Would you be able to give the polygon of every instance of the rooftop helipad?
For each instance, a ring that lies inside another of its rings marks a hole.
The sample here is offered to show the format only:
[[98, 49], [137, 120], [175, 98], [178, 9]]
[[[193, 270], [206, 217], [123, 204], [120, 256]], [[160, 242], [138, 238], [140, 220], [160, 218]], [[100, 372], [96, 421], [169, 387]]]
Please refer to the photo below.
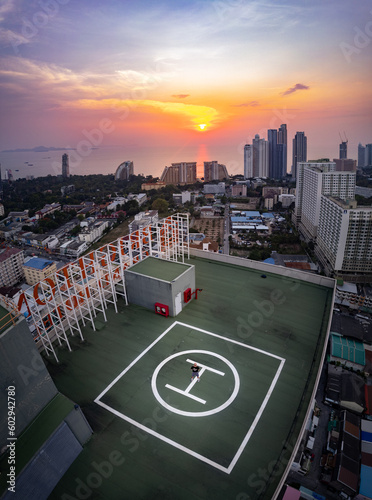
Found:
[[[95, 333], [89, 326], [83, 329], [85, 343], [77, 336], [72, 339], [73, 352], [58, 349], [59, 364], [51, 357], [46, 360], [47, 366], [59, 390], [81, 406], [95, 433], [57, 486], [50, 498], [155, 499], [231, 499], [247, 500], [272, 499], [295, 445], [308, 409], [328, 332], [333, 293], [333, 288], [299, 279], [294, 276], [308, 277], [304, 273], [270, 266], [280, 274], [237, 265], [239, 259], [215, 260], [193, 257], [185, 263], [195, 265], [197, 287], [203, 290], [174, 318], [156, 315], [153, 310], [120, 302], [118, 314], [111, 307], [107, 311], [108, 322], [99, 317]], [[200, 382], [191, 381], [191, 366], [195, 361], [200, 367]], [[176, 264], [159, 261], [158, 265]]]

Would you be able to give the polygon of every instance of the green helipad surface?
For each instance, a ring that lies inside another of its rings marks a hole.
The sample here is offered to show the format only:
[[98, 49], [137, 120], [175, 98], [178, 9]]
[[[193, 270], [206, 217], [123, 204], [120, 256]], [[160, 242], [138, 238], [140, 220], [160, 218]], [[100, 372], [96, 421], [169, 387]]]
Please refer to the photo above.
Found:
[[[238, 266], [193, 258], [188, 262], [196, 266], [196, 287], [203, 289], [196, 300], [192, 300], [176, 318], [165, 318], [139, 306], [120, 304], [120, 312], [107, 311], [108, 321], [100, 331], [95, 332], [89, 327], [84, 328], [85, 343], [76, 337], [72, 339], [74, 353], [59, 349], [60, 365], [48, 359], [47, 366], [59, 390], [81, 406], [94, 431], [92, 438], [54, 490], [51, 499], [91, 498], [100, 499], [203, 499], [226, 500], [271, 499], [284, 470], [304, 419], [319, 364], [331, 309], [332, 289], [266, 273], [266, 280], [258, 272]], [[202, 367], [200, 382], [190, 382], [190, 366], [194, 360]]]
[[152, 257], [148, 257], [131, 267], [129, 271], [135, 272], [140, 274], [170, 282], [189, 269], [189, 266], [185, 264], [171, 261], [167, 261]]
[[0, 306], [0, 320], [6, 316], [7, 314], [8, 316], [8, 312], [4, 307]]

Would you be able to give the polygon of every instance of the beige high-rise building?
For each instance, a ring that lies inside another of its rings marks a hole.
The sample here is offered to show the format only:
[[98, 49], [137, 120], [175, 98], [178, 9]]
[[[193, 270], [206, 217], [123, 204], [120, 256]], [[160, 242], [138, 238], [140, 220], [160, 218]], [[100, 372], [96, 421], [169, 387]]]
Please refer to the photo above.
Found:
[[166, 184], [192, 184], [196, 182], [197, 176], [197, 162], [182, 162], [180, 163], [172, 163], [170, 167], [165, 167], [163, 172], [160, 178], [160, 182], [164, 182]]
[[258, 135], [257, 133], [252, 141], [252, 145], [247, 144], [244, 148], [244, 177], [245, 179], [257, 177], [264, 178], [268, 177], [269, 173], [269, 142], [262, 138]]
[[206, 161], [208, 162], [204, 162], [204, 182], [208, 182], [212, 181], [217, 180], [221, 181], [228, 178], [228, 173], [225, 165], [221, 164], [220, 164], [216, 161]]

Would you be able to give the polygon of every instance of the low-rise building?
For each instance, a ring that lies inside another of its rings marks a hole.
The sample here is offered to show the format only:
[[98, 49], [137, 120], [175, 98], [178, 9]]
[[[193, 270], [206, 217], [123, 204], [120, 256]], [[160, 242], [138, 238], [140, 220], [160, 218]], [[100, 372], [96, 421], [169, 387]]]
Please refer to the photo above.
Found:
[[346, 306], [352, 309], [360, 309], [364, 311], [372, 312], [372, 296], [367, 293], [359, 293], [357, 285], [354, 283], [345, 282], [336, 286], [335, 299], [335, 303]]
[[363, 343], [355, 340], [344, 337], [338, 334], [332, 333], [330, 340], [330, 360], [338, 362], [344, 365], [344, 366], [353, 368], [357, 370], [363, 370], [365, 363], [365, 352]]
[[29, 210], [26, 210], [22, 211], [17, 211], [9, 212], [7, 219], [12, 219], [12, 220], [20, 222], [28, 219], [29, 217]]
[[225, 188], [226, 190], [225, 184], [224, 182], [220, 182], [217, 184], [205, 184], [203, 190], [205, 194], [221, 194], [221, 195], [225, 194]]
[[23, 265], [23, 269], [26, 281], [28, 285], [33, 285], [44, 279], [50, 275], [56, 273], [56, 262], [45, 259], [36, 257], [34, 257], [26, 261]]
[[85, 241], [86, 243], [91, 244], [101, 238], [105, 229], [111, 224], [108, 220], [99, 220], [97, 221], [85, 221], [80, 224], [82, 229], [78, 236], [81, 241]]
[[200, 209], [200, 217], [203, 218], [207, 218], [214, 217], [215, 213], [215, 212], [212, 206], [205, 206]]
[[245, 184], [236, 184], [231, 187], [231, 196], [234, 197], [246, 197], [247, 195], [247, 185]]
[[141, 189], [145, 191], [149, 191], [154, 189], [157, 190], [161, 189], [167, 185], [165, 182], [157, 181], [159, 182], [149, 183], [144, 183], [141, 185]]
[[130, 193], [128, 196], [128, 200], [135, 200], [137, 201], [139, 206], [140, 206], [146, 202], [147, 201], [147, 197], [146, 193], [132, 194]]
[[129, 225], [129, 231], [130, 233], [137, 230], [154, 223], [158, 221], [159, 219], [157, 210], [151, 210], [147, 212], [139, 212], [139, 213], [135, 215], [134, 219]]
[[208, 238], [205, 238], [201, 241], [196, 241], [190, 242], [190, 248], [194, 248], [200, 250], [212, 252], [217, 253], [219, 247], [217, 242], [212, 240], [213, 239], [206, 237]]
[[88, 244], [84, 241], [80, 241], [79, 239], [74, 239], [76, 240], [70, 240], [64, 243], [60, 246], [60, 253], [64, 255], [66, 255], [77, 258], [78, 257], [84, 253], [88, 248]]
[[39, 219], [43, 218], [51, 214], [56, 211], [60, 211], [61, 210], [61, 206], [60, 203], [53, 203], [51, 204], [47, 204], [40, 210], [36, 212], [36, 218]]
[[173, 194], [173, 198], [174, 202], [178, 205], [186, 203], [191, 201], [191, 192], [189, 191], [184, 191], [182, 192]]
[[291, 204], [295, 202], [295, 195], [293, 194], [280, 194], [278, 198], [279, 202], [281, 202], [283, 208], [288, 208]]
[[123, 197], [120, 197], [116, 198], [107, 206], [107, 210], [117, 210], [117, 207], [123, 205], [127, 202], [127, 199]]

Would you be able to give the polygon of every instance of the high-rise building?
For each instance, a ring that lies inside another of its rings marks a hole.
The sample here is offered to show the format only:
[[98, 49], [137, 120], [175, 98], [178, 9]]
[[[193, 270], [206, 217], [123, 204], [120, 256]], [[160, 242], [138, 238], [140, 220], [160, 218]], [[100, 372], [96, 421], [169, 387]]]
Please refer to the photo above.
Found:
[[339, 159], [346, 159], [347, 157], [347, 145], [348, 141], [342, 141], [340, 145], [339, 146]]
[[244, 179], [248, 179], [254, 177], [253, 172], [253, 146], [250, 144], [246, 144], [244, 147]]
[[286, 124], [283, 124], [279, 127], [278, 132], [278, 144], [281, 144], [286, 146], [282, 148], [281, 158], [282, 164], [282, 169], [284, 176], [287, 174], [287, 128]]
[[269, 155], [269, 177], [275, 179], [281, 179], [286, 176], [287, 162], [287, 134], [286, 125], [281, 125], [280, 130], [272, 129], [268, 129]]
[[277, 130], [275, 129], [269, 129], [268, 131], [269, 153], [269, 177], [275, 179], [273, 178], [277, 178], [277, 166], [276, 162], [277, 154]]
[[3, 197], [3, 189], [2, 178], [1, 167], [1, 163], [0, 165], [0, 198], [2, 201]]
[[365, 153], [366, 149], [360, 142], [358, 145], [358, 161], [357, 165], [359, 168], [363, 168], [365, 165]]
[[372, 143], [370, 144], [366, 144], [365, 149], [365, 166], [369, 167], [372, 166]]
[[300, 231], [307, 241], [312, 240], [316, 241], [320, 212], [320, 200], [322, 195], [329, 195], [344, 200], [353, 200], [355, 197], [355, 172], [348, 172], [336, 171], [336, 166], [334, 162], [300, 162], [297, 166], [296, 203], [296, 207], [294, 213], [294, 221]]
[[5, 170], [4, 181], [10, 182], [13, 181], [13, 176], [12, 171], [11, 169], [7, 169]]
[[245, 179], [256, 177], [264, 178], [268, 177], [269, 173], [269, 143], [263, 137], [262, 139], [257, 133], [252, 141], [252, 145], [247, 144], [244, 148], [244, 175]]
[[322, 195], [320, 203], [320, 214], [317, 239], [316, 254], [322, 264], [327, 275], [335, 275], [348, 281], [369, 283], [372, 279], [372, 207], [366, 206], [357, 207], [356, 201], [344, 201], [338, 198]]
[[304, 132], [296, 132], [295, 136], [293, 140], [292, 161], [292, 168], [291, 170], [292, 178], [296, 179], [297, 175], [297, 162], [307, 162], [307, 138]]
[[117, 168], [115, 174], [115, 180], [129, 180], [130, 176], [133, 175], [134, 171], [134, 167], [133, 162], [128, 160], [121, 163]]
[[229, 178], [228, 173], [225, 165], [221, 164], [220, 164], [216, 161], [206, 161], [208, 162], [204, 162], [204, 182], [209, 182], [215, 180], [219, 180], [219, 181]]
[[69, 165], [69, 157], [67, 153], [64, 153], [62, 156], [62, 177], [65, 178], [69, 177], [70, 176]]
[[197, 176], [196, 177], [197, 169], [197, 162], [182, 162], [180, 163], [172, 163], [170, 167], [165, 167], [161, 176], [160, 181], [166, 184], [192, 184], [196, 182]]

